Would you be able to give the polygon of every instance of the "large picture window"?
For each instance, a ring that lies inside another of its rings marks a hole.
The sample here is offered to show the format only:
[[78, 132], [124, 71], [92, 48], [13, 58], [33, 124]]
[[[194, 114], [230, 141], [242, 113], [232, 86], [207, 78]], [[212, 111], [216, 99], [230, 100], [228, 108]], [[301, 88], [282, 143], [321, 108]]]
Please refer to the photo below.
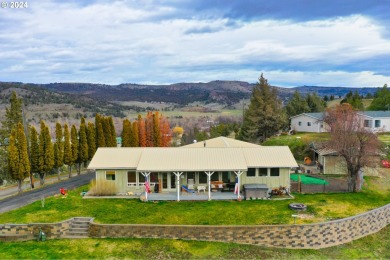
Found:
[[115, 171], [106, 171], [106, 180], [115, 180]]

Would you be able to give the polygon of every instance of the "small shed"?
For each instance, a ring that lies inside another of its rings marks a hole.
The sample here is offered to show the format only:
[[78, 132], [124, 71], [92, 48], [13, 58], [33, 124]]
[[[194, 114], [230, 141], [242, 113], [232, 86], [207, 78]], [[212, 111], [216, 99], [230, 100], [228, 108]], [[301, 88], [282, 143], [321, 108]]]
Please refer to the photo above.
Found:
[[247, 199], [247, 200], [251, 198], [255, 199], [266, 198], [268, 197], [268, 188], [266, 184], [245, 184], [243, 185], [244, 187], [245, 199]]

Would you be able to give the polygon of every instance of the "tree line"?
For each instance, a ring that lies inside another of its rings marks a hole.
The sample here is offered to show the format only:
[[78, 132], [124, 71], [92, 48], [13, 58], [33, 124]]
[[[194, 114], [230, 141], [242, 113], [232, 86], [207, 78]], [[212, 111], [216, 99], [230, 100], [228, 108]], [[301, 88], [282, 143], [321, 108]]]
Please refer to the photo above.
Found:
[[[7, 158], [7, 167], [1, 171], [1, 178], [15, 180], [18, 184], [19, 193], [22, 191], [22, 183], [25, 178], [29, 177], [33, 189], [33, 175], [38, 173], [41, 185], [43, 185], [46, 177], [51, 171], [56, 171], [60, 180], [60, 170], [64, 165], [68, 165], [69, 177], [71, 177], [72, 167], [76, 167], [79, 175], [83, 164], [85, 168], [99, 147], [117, 147], [117, 135], [112, 116], [95, 115], [95, 122], [86, 122], [85, 118], [81, 117], [79, 128], [74, 125], [55, 123], [55, 138], [52, 139], [49, 128], [45, 122], [41, 119], [39, 133], [35, 127], [23, 125], [22, 100], [13, 92], [10, 99], [10, 107], [6, 109], [6, 114], [0, 134], [2, 143], [8, 139], [7, 147], [3, 146], [0, 153]], [[151, 147], [170, 146], [171, 134], [169, 121], [157, 112], [149, 112], [144, 119], [140, 114], [137, 120], [132, 123], [127, 119], [123, 119], [122, 142], [122, 147]]]

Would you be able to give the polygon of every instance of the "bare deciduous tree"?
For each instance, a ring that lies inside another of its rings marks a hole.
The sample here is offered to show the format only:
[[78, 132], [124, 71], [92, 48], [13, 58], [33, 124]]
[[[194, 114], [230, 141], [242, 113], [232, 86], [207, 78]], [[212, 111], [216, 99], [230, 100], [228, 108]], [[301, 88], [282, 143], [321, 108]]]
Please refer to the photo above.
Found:
[[349, 104], [345, 103], [334, 108], [327, 110], [324, 120], [330, 127], [330, 139], [327, 143], [327, 147], [333, 149], [345, 160], [348, 172], [348, 190], [354, 192], [360, 191], [361, 185], [359, 175], [361, 169], [366, 166], [372, 166], [373, 160], [373, 156], [377, 154], [380, 143], [379, 142], [376, 134], [365, 128], [362, 120], [357, 113]]

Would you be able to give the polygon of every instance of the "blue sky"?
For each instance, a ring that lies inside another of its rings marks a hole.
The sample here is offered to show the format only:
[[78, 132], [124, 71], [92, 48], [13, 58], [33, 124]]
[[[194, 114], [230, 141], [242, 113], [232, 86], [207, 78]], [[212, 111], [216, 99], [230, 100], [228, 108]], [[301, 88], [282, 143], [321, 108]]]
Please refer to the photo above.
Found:
[[206, 82], [214, 80], [235, 80], [256, 82], [262, 72], [272, 85], [289, 87], [307, 85], [362, 87], [379, 87], [390, 83], [390, 0], [377, 1], [373, 0], [277, 0], [202, 0], [194, 1], [178, 0], [80, 1], [30, 0], [27, 8], [20, 9], [0, 8], [0, 81], [13, 81], [29, 83], [72, 82], [86, 82], [108, 84], [133, 83], [148, 84], [167, 84], [181, 82]]

